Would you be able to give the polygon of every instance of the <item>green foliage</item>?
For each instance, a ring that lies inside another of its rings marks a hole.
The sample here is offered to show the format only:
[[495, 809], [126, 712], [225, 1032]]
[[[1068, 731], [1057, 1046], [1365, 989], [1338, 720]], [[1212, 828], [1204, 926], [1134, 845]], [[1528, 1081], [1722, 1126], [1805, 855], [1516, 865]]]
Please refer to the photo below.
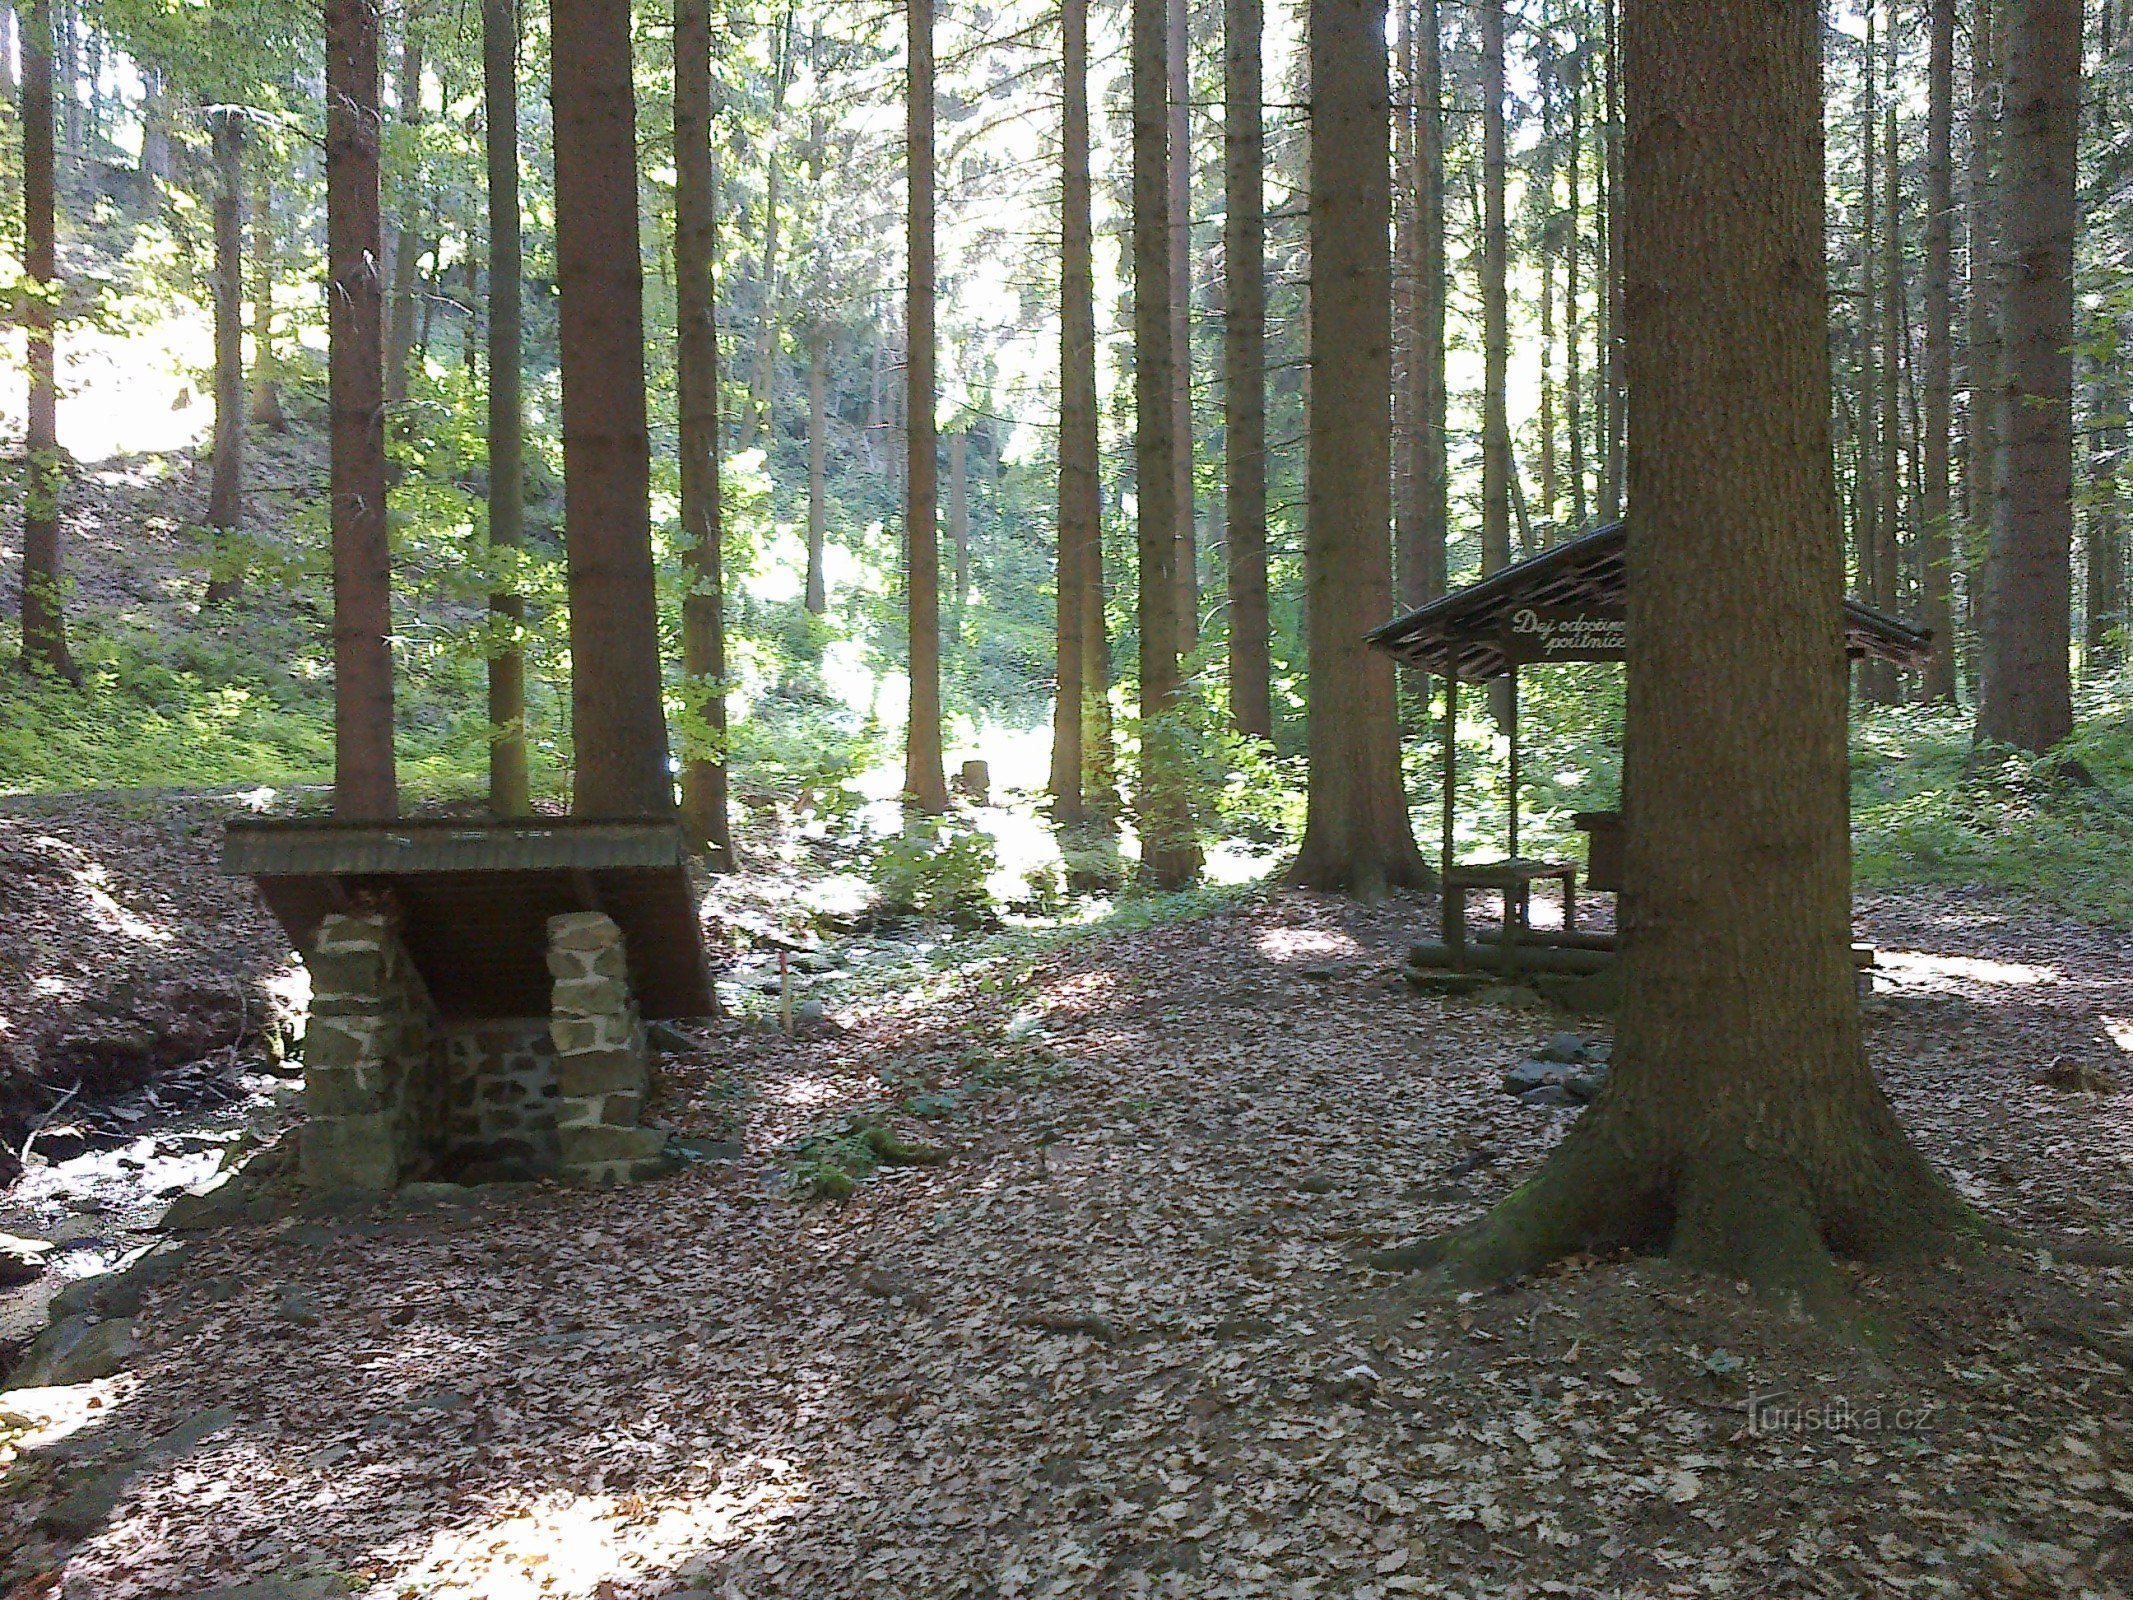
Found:
[[992, 906], [987, 880], [998, 868], [997, 852], [990, 835], [964, 818], [952, 815], [940, 818], [918, 817], [879, 846], [869, 871], [881, 908], [896, 914], [912, 914], [945, 919], [967, 926], [978, 926], [991, 918]]
[[788, 1192], [798, 1199], [846, 1199], [880, 1166], [934, 1165], [945, 1159], [945, 1152], [935, 1147], [907, 1143], [897, 1138], [880, 1110], [864, 1110], [842, 1117], [827, 1128], [808, 1134], [786, 1149], [785, 1175]]

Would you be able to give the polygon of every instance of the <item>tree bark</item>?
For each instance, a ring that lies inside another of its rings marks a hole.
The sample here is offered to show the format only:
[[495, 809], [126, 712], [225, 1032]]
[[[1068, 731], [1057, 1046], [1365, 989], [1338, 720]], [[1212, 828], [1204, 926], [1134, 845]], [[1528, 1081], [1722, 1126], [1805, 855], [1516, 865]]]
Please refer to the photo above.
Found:
[[[1869, 603], [1879, 603], [1875, 591], [1883, 527], [1879, 469], [1882, 441], [1878, 404], [1881, 357], [1877, 311], [1881, 300], [1879, 122], [1876, 71], [1877, 12], [1870, 0], [1865, 13], [1865, 36], [1860, 58], [1860, 201], [1857, 389], [1855, 402], [1857, 447], [1853, 480], [1854, 584]], [[1887, 670], [1882, 662], [1863, 663], [1856, 684], [1861, 700], [1885, 704], [1891, 697], [1884, 688]]]
[[[522, 231], [520, 216], [517, 77], [520, 37], [517, 0], [482, 0], [482, 20], [489, 253], [488, 342], [488, 539], [492, 550], [515, 552], [523, 542]], [[525, 815], [531, 811], [525, 720], [523, 598], [511, 588], [502, 586], [488, 598], [491, 636], [487, 652], [490, 811], [500, 819]]]
[[250, 232], [252, 251], [252, 285], [254, 356], [249, 404], [249, 421], [277, 433], [286, 432], [288, 424], [279, 393], [279, 372], [273, 325], [273, 300], [276, 265], [272, 171], [264, 157], [260, 159]]
[[1565, 423], [1568, 449], [1568, 469], [1573, 528], [1583, 532], [1587, 522], [1587, 496], [1583, 398], [1581, 267], [1583, 255], [1582, 168], [1584, 134], [1584, 60], [1582, 48], [1570, 67], [1574, 75], [1570, 86], [1567, 178]]
[[949, 529], [953, 561], [953, 592], [955, 604], [960, 608], [967, 600], [970, 570], [968, 508], [968, 441], [967, 428], [960, 426], [948, 437], [949, 473]]
[[1540, 373], [1538, 418], [1540, 469], [1540, 541], [1553, 542], [1560, 492], [1556, 427], [1557, 412], [1554, 364], [1556, 330], [1555, 301], [1555, 260], [1558, 244], [1556, 204], [1556, 61], [1546, 54], [1538, 62], [1544, 129], [1537, 159], [1540, 201], [1536, 264], [1541, 277], [1539, 352]]
[[1272, 738], [1270, 630], [1267, 567], [1264, 135], [1262, 101], [1263, 0], [1226, 0], [1224, 107], [1225, 184], [1224, 385], [1226, 580], [1229, 620], [1229, 698], [1231, 718], [1240, 733]]
[[1998, 156], [1997, 109], [2000, 55], [1999, 0], [1974, 0], [1972, 11], [1967, 149], [1965, 342], [1966, 430], [1964, 446], [1965, 547], [1969, 557], [1968, 626], [1972, 677], [1982, 672], [1982, 641], [1990, 598], [1990, 540], [1999, 431], [1999, 315], [1993, 258], [1996, 250], [1996, 171]]
[[1623, 223], [1627, 198], [1623, 186], [1622, 72], [1619, 60], [1617, 17], [1621, 0], [1600, 0], [1604, 23], [1604, 44], [1606, 60], [1605, 107], [1601, 152], [1607, 189], [1604, 223], [1606, 234], [1606, 273], [1602, 287], [1607, 304], [1603, 381], [1607, 392], [1604, 406], [1602, 523], [1612, 523], [1622, 516], [1629, 383], [1625, 342], [1624, 270], [1625, 250]]
[[393, 735], [390, 575], [383, 420], [381, 233], [379, 153], [379, 13], [377, 0], [326, 0], [330, 503], [333, 568], [336, 739], [335, 813], [350, 820], [385, 820], [398, 812]]
[[1135, 800], [1143, 879], [1158, 889], [1182, 888], [1196, 876], [1201, 862], [1192, 819], [1190, 736], [1180, 706], [1180, 619], [1178, 454], [1190, 446], [1177, 433], [1171, 218], [1171, 145], [1167, 82], [1168, 0], [1131, 0], [1133, 272], [1140, 697], [1140, 774]]
[[1172, 366], [1178, 549], [1177, 556], [1179, 648], [1188, 653], [1197, 645], [1199, 600], [1197, 567], [1194, 465], [1196, 446], [1192, 396], [1191, 298], [1192, 294], [1191, 207], [1192, 171], [1189, 0], [1168, 0], [1166, 67], [1169, 109], [1169, 167]]
[[[387, 317], [385, 387], [387, 405], [399, 405], [407, 399], [410, 358], [414, 346], [419, 262], [426, 249], [422, 221], [429, 203], [415, 180], [396, 184], [391, 290]], [[409, 129], [419, 128], [424, 119], [422, 96], [423, 52], [415, 18], [403, 18], [398, 92], [400, 121]]]
[[779, 331], [780, 311], [779, 253], [781, 216], [783, 207], [780, 144], [785, 105], [792, 73], [794, 9], [788, 5], [780, 18], [774, 38], [770, 116], [766, 135], [766, 170], [755, 359], [749, 378], [749, 404], [739, 431], [738, 447], [744, 451], [752, 448], [760, 432], [768, 433]]
[[57, 295], [52, 20], [50, 0], [29, 0], [21, 16], [24, 230], [26, 275], [37, 288], [24, 307], [28, 380], [21, 603], [23, 665], [77, 683], [81, 680], [68, 646], [65, 619], [66, 580], [60, 516], [67, 472], [57, 439], [54, 301]]
[[553, 0], [552, 9], [556, 232], [575, 767], [573, 814], [593, 818], [664, 817], [673, 813], [649, 522], [649, 454], [643, 358], [642, 286], [637, 227], [635, 125], [629, 0]]
[[2089, 503], [2085, 531], [2084, 673], [2093, 679], [2124, 661], [2126, 616], [2125, 533], [2120, 472], [2125, 446], [2126, 385], [2118, 364], [2123, 341], [2115, 324], [2106, 324], [2102, 345], [2108, 353], [2096, 364], [2090, 396]]
[[1061, 342], [1055, 584], [1055, 692], [1048, 787], [1053, 821], [1066, 828], [1084, 821], [1083, 758], [1084, 700], [1082, 631], [1086, 612], [1084, 541], [1098, 535], [1092, 243], [1087, 92], [1087, 0], [1064, 0], [1061, 10], [1062, 74], [1060, 265]]
[[2009, 11], [1999, 299], [2002, 324], [2001, 428], [1977, 726], [1979, 736], [2033, 751], [2047, 750], [2073, 730], [2069, 656], [2073, 433], [2072, 428], [2073, 250], [2076, 225], [2076, 165], [2082, 34], [2081, 0], [2027, 0]]
[[1954, 567], [1952, 503], [1952, 370], [1953, 64], [1957, 0], [1931, 0], [1925, 234], [1925, 350], [1923, 439], [1923, 487], [1920, 522], [1923, 621], [1935, 636], [1922, 687], [1923, 699], [1952, 706], [1956, 696], [1952, 579]]
[[1482, 509], [1481, 568], [1484, 576], [1510, 563], [1511, 451], [1507, 412], [1508, 326], [1508, 238], [1506, 218], [1506, 135], [1505, 0], [1483, 0], [1480, 7], [1484, 217], [1481, 259], [1482, 282], [1484, 381], [1482, 432]]
[[1408, 371], [1408, 413], [1414, 436], [1416, 495], [1411, 518], [1398, 529], [1400, 606], [1411, 610], [1445, 593], [1449, 510], [1447, 430], [1445, 176], [1441, 24], [1439, 0], [1416, 0], [1414, 93], [1416, 97], [1413, 185], [1416, 201], [1413, 332]]
[[214, 295], [215, 411], [207, 526], [214, 531], [215, 553], [204, 601], [210, 606], [231, 604], [243, 591], [243, 570], [236, 542], [242, 519], [246, 397], [243, 357], [243, 213], [245, 117], [241, 111], [225, 108], [214, 113], [209, 126], [218, 185], [214, 207], [215, 277]]
[[[1473, 1226], [1381, 1261], [1398, 1267], [1442, 1261], [1468, 1280], [1500, 1280], [1580, 1249], [1664, 1246], [1677, 1261], [1818, 1309], [1842, 1307], [1833, 1251], [1866, 1258], [1934, 1250], [1969, 1218], [1905, 1138], [1865, 1062], [1851, 969], [1842, 551], [1830, 454], [1818, 9], [1810, 5], [1741, 6], [1725, 0], [1625, 0], [1623, 34], [1629, 124], [1625, 174], [1631, 502], [1625, 885], [1620, 956], [1625, 990], [1610, 1082], [1537, 1174]], [[1710, 628], [1711, 616], [1756, 617], [1755, 629]]]
[[804, 605], [811, 614], [823, 616], [827, 609], [825, 561], [827, 504], [826, 497], [826, 464], [828, 333], [818, 316], [809, 334], [808, 535]]
[[723, 622], [722, 515], [718, 397], [718, 340], [715, 285], [716, 203], [712, 147], [713, 93], [710, 14], [707, 0], [678, 0], [675, 9], [675, 101], [677, 375], [682, 524], [688, 585], [683, 604], [684, 702], [700, 726], [684, 739], [681, 818], [686, 833], [720, 871], [732, 867], [726, 741], [726, 654]]
[[904, 792], [906, 807], [930, 815], [945, 811], [949, 803], [942, 756], [936, 432], [934, 84], [934, 0], [908, 0], [906, 419], [907, 459], [905, 498], [909, 691]]
[[1338, 355], [1314, 366], [1307, 452], [1306, 607], [1309, 676], [1307, 822], [1290, 882], [1375, 899], [1392, 889], [1426, 886], [1430, 876], [1411, 835], [1400, 768], [1393, 662], [1365, 642], [1366, 632], [1391, 614], [1390, 504], [1389, 109], [1384, 0], [1312, 0], [1309, 12], [1310, 140], [1311, 349]]

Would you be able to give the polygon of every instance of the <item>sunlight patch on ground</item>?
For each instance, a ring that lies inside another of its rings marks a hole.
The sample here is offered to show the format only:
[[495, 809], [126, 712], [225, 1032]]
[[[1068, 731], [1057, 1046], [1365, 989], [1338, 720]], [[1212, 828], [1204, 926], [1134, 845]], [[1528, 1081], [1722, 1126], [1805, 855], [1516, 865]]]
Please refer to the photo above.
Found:
[[[212, 421], [212, 396], [194, 376], [212, 366], [212, 329], [204, 310], [190, 305], [151, 324], [106, 334], [88, 326], [70, 327], [60, 340], [60, 389], [58, 427], [60, 443], [80, 462], [93, 463], [128, 454], [171, 451], [195, 446], [205, 438]], [[19, 432], [21, 398], [12, 392], [0, 408], [0, 427]], [[14, 370], [21, 370], [20, 334], [6, 340]]]
[[761, 1095], [764, 1100], [796, 1108], [814, 1107], [836, 1100], [840, 1094], [837, 1085], [828, 1079], [805, 1076], [797, 1076], [762, 1088]]
[[1880, 950], [1876, 955], [1877, 977], [1886, 977], [1908, 990], [1923, 992], [1955, 992], [1965, 985], [1984, 985], [1998, 987], [2026, 987], [2062, 981], [2060, 972], [2054, 968], [1980, 958], [1909, 951]]
[[2124, 1053], [2133, 1054], [2133, 1018], [2123, 1018], [2105, 1015], [2100, 1018], [2109, 1037]]
[[1277, 929], [1263, 932], [1255, 942], [1259, 952], [1272, 960], [1285, 962], [1355, 955], [1362, 949], [1355, 939], [1344, 933], [1320, 929]]
[[435, 1600], [529, 1600], [634, 1593], [636, 1581], [669, 1577], [693, 1558], [757, 1533], [794, 1512], [807, 1501], [811, 1486], [780, 1458], [749, 1458], [716, 1487], [700, 1494], [625, 1495], [542, 1495], [474, 1528], [437, 1533], [421, 1559], [396, 1577], [402, 1587]]
[[66, 1386], [28, 1387], [0, 1394], [0, 1467], [6, 1467], [22, 1449], [49, 1447], [92, 1424], [106, 1423], [140, 1388], [139, 1380], [129, 1373], [111, 1378]]
[[117, 901], [105, 886], [108, 879], [104, 868], [99, 863], [75, 870], [72, 874], [79, 890], [88, 901], [101, 922], [112, 931], [141, 942], [155, 944], [169, 943], [171, 936], [167, 930], [134, 914]]

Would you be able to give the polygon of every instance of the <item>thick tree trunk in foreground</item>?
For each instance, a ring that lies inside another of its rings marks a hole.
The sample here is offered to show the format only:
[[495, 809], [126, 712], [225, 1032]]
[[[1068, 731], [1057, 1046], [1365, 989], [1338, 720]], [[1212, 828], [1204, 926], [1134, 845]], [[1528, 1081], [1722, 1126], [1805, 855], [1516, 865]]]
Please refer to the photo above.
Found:
[[587, 818], [662, 817], [672, 813], [649, 520], [649, 451], [644, 380], [641, 269], [637, 234], [636, 155], [630, 0], [555, 0], [552, 6], [556, 227], [575, 770], [573, 813]]
[[1229, 615], [1229, 709], [1238, 731], [1267, 739], [1272, 735], [1270, 633], [1267, 568], [1264, 156], [1262, 70], [1263, 0], [1225, 0], [1225, 258], [1224, 407], [1226, 494], [1226, 580]]
[[28, 392], [22, 566], [22, 663], [79, 682], [66, 639], [64, 565], [59, 513], [66, 476], [56, 430], [56, 363], [51, 296], [56, 290], [55, 179], [50, 0], [32, 0], [22, 15], [23, 196], [26, 276], [44, 291], [26, 305]]
[[350, 820], [385, 820], [398, 812], [393, 736], [390, 576], [383, 421], [381, 234], [379, 155], [378, 0], [326, 0], [330, 509], [333, 568], [336, 747], [335, 813]]
[[908, 807], [936, 815], [949, 807], [942, 752], [940, 665], [939, 560], [937, 537], [938, 470], [935, 419], [935, 110], [933, 0], [908, 0], [906, 420], [907, 460], [905, 498], [909, 691], [904, 792]]
[[726, 755], [725, 643], [723, 626], [722, 507], [719, 471], [718, 355], [714, 278], [716, 213], [711, 130], [713, 111], [710, 17], [706, 0], [678, 0], [674, 11], [675, 87], [677, 386], [678, 391], [681, 518], [689, 585], [683, 603], [684, 702], [703, 725], [694, 738], [684, 738], [681, 817], [686, 833], [720, 870], [732, 867]]
[[1167, 80], [1167, 0], [1131, 0], [1133, 255], [1141, 749], [1135, 808], [1141, 840], [1141, 875], [1152, 886], [1171, 890], [1188, 884], [1198, 873], [1200, 856], [1192, 822], [1189, 731], [1180, 715], [1179, 518], [1177, 452], [1190, 447], [1176, 433], [1170, 214], [1170, 137]]
[[[1381, 1258], [1390, 1266], [1443, 1260], [1467, 1278], [1499, 1279], [1580, 1249], [1664, 1245], [1678, 1261], [1820, 1304], [1840, 1283], [1830, 1257], [1935, 1249], [1965, 1215], [1906, 1139], [1864, 1061], [1851, 969], [1841, 552], [1830, 450], [1818, 17], [1812, 5], [1742, 6], [1723, 0], [1625, 0], [1623, 30], [1629, 126], [1625, 181], [1632, 500], [1623, 1001], [1611, 1082], [1537, 1174], [1477, 1223], [1431, 1245]], [[1711, 615], [1756, 618], [1754, 629], [1709, 628]]]
[[1366, 632], [1391, 614], [1390, 502], [1389, 109], [1384, 0], [1313, 0], [1309, 15], [1311, 124], [1309, 175], [1312, 262], [1310, 347], [1329, 356], [1314, 366], [1307, 471], [1306, 581], [1309, 670], [1307, 823], [1290, 882], [1374, 899], [1391, 889], [1424, 886], [1430, 876], [1413, 841], [1400, 770], [1393, 661], [1364, 642]]
[[1089, 153], [1087, 0], [1062, 0], [1062, 26], [1060, 435], [1058, 443], [1055, 698], [1049, 787], [1054, 821], [1067, 827], [1082, 824], [1087, 814], [1084, 782], [1086, 702], [1084, 631], [1089, 627], [1088, 543], [1100, 540], [1100, 497], [1093, 273], [1092, 201]]
[[2083, 12], [2080, 0], [2028, 0], [2009, 9], [2005, 133], [2000, 202], [2001, 428], [1977, 726], [1978, 736], [2035, 751], [2049, 749], [2072, 731], [2069, 649], [2072, 533], [2073, 250], [2076, 226], [2076, 162]]
[[243, 157], [245, 126], [243, 112], [225, 108], [213, 115], [210, 132], [218, 184], [214, 208], [215, 280], [214, 292], [215, 406], [210, 489], [206, 523], [215, 533], [214, 563], [205, 596], [207, 605], [227, 605], [243, 592], [243, 571], [232, 543], [241, 526], [246, 405], [243, 359]]
[[1922, 620], [1933, 631], [1933, 646], [1921, 689], [1924, 700], [1953, 705], [1956, 693], [1952, 584], [1954, 549], [1952, 506], [1952, 368], [1953, 62], [1957, 0], [1931, 0], [1929, 61], [1927, 186], [1925, 236], [1925, 359], [1923, 407], [1923, 492], [1920, 512]]
[[[515, 551], [523, 540], [522, 255], [519, 189], [517, 71], [519, 43], [517, 0], [482, 0], [489, 242], [488, 537], [493, 549]], [[505, 590], [489, 596], [491, 635], [487, 659], [490, 809], [498, 818], [525, 815], [531, 810], [526, 744], [522, 596]]]

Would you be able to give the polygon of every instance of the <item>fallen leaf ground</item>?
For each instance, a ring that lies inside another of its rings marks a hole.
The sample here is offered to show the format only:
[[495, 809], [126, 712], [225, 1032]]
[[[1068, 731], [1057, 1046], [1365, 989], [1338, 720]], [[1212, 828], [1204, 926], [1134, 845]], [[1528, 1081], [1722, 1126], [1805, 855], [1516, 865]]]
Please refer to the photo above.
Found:
[[[104, 1600], [331, 1571], [374, 1596], [712, 1596], [2121, 1594], [2133, 1580], [2127, 1271], [2069, 1263], [2072, 1243], [2122, 1237], [2133, 1194], [2133, 1097], [2058, 1093], [2032, 1077], [2064, 1057], [2118, 1072], [2133, 1039], [2124, 936], [2043, 917], [2017, 900], [1944, 893], [1865, 902], [1861, 930], [1888, 953], [1888, 992], [1868, 1007], [1872, 1056], [1909, 1126], [1976, 1202], [2056, 1252], [2002, 1251], [1856, 1282], [1878, 1343], [1849, 1342], [1654, 1260], [1583, 1261], [1501, 1292], [1451, 1299], [1358, 1268], [1359, 1249], [1462, 1221], [1511, 1187], [1568, 1123], [1499, 1093], [1498, 1076], [1561, 1020], [1484, 1000], [1421, 997], [1398, 980], [1400, 951], [1430, 910], [1274, 895], [1198, 919], [1016, 955], [841, 1016], [847, 1031], [807, 1044], [730, 1024], [669, 1069], [664, 1112], [679, 1128], [743, 1135], [749, 1154], [625, 1192], [537, 1191], [236, 1228], [207, 1238], [139, 1318], [143, 1357], [85, 1429], [155, 1433], [223, 1405], [229, 1427], [134, 1476], [107, 1525], [73, 1546], [41, 1542], [34, 1485], [1, 1512], [50, 1593]], [[795, 1142], [867, 1107], [889, 1107], [901, 1135], [947, 1148], [942, 1165], [883, 1168], [842, 1206], [785, 1197]]]

